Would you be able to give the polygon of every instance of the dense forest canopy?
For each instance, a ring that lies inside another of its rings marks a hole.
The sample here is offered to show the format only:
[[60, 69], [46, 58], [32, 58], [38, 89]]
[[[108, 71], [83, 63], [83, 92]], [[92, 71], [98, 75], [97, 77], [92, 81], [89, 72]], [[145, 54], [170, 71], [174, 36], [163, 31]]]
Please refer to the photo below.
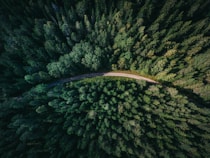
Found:
[[[210, 1], [206, 0], [115, 0], [27, 0], [17, 1], [13, 0], [0, 0], [0, 108], [0, 157], [4, 158], [23, 157], [67, 157], [71, 158], [80, 157], [149, 157], [210, 157], [210, 6]], [[61, 79], [89, 73], [115, 71], [126, 71], [124, 70], [157, 80], [158, 84], [117, 77], [98, 77], [60, 84]]]

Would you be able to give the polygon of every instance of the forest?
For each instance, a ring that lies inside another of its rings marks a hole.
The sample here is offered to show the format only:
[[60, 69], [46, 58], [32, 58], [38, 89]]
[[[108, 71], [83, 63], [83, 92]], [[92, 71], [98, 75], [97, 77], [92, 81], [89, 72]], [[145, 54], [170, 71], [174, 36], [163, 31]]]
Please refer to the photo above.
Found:
[[[172, 158], [186, 158], [191, 157], [206, 158], [210, 157], [210, 1], [206, 0], [115, 0], [24, 0], [20, 1], [10, 0], [0, 0], [0, 134], [0, 158], [35, 158], [39, 157], [60, 158], [122, 158], [152, 158], [157, 157]], [[60, 82], [64, 79], [79, 75], [113, 71], [128, 72], [149, 78], [158, 82], [152, 83], [146, 81], [119, 77], [105, 77], [101, 76], [66, 82]]]

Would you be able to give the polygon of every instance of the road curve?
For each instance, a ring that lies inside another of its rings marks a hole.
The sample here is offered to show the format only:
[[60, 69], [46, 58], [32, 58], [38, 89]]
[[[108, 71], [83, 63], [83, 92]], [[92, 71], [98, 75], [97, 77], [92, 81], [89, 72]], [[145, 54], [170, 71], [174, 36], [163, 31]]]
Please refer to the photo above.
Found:
[[158, 82], [148, 78], [138, 75], [128, 73], [124, 72], [106, 72], [102, 73], [92, 73], [80, 75], [68, 78], [60, 79], [48, 85], [50, 87], [52, 87], [56, 85], [77, 80], [81, 80], [82, 79], [95, 77], [100, 76], [106, 76], [121, 77], [130, 78], [138, 80], [142, 80], [152, 83], [158, 83]]
[[120, 72], [107, 72], [106, 74], [105, 72], [103, 76], [112, 76], [123, 77], [130, 78], [138, 80], [144, 80], [148, 82], [154, 83], [158, 83], [158, 82], [148, 78], [138, 75], [126, 73], [122, 72], [124, 73]]

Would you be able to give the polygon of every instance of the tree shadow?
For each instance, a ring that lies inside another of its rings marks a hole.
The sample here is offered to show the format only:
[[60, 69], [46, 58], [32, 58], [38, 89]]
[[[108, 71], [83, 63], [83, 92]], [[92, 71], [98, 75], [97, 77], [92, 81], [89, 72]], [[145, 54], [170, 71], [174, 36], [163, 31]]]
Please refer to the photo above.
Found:
[[195, 93], [194, 93], [192, 89], [187, 89], [180, 86], [174, 85], [173, 84], [173, 83], [165, 81], [161, 81], [160, 84], [164, 87], [171, 87], [177, 89], [180, 93], [185, 95], [189, 100], [190, 101], [194, 103], [200, 107], [205, 107], [210, 108], [210, 101], [207, 101], [202, 98], [202, 97]]

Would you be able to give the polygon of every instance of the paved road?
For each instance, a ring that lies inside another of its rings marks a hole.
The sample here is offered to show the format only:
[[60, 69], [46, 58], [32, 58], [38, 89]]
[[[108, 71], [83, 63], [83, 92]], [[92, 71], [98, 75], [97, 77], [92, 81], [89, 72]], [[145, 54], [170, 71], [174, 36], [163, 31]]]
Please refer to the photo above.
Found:
[[93, 73], [80, 75], [68, 78], [58, 80], [48, 85], [50, 87], [52, 87], [58, 84], [61, 84], [72, 81], [79, 80], [87, 78], [90, 78], [100, 76], [110, 76], [123, 77], [130, 78], [138, 80], [144, 80], [148, 82], [155, 83], [159, 83], [153, 80], [139, 75], [131, 74], [124, 72], [105, 72], [103, 73]]

